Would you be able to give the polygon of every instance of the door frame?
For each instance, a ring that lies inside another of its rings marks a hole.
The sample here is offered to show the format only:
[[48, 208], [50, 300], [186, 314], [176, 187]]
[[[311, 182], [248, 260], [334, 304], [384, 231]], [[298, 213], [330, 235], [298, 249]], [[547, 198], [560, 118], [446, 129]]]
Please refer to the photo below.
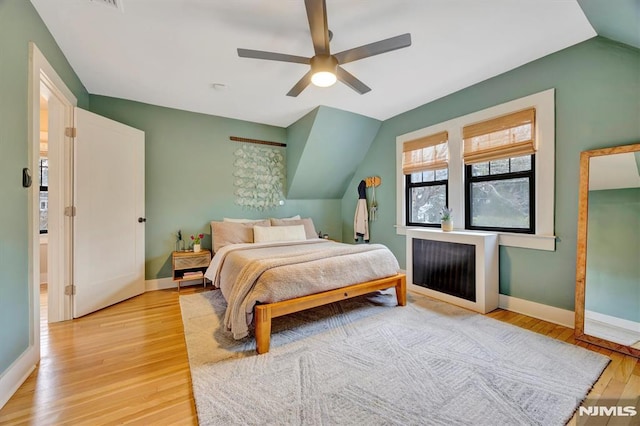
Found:
[[[33, 182], [28, 192], [28, 239], [29, 243], [28, 254], [28, 282], [31, 283], [29, 291], [30, 307], [30, 343], [35, 349], [39, 360], [40, 346], [40, 265], [39, 200], [39, 186], [35, 174], [39, 167], [40, 143], [40, 105], [41, 85], [45, 87], [48, 96], [54, 96], [63, 108], [62, 122], [54, 136], [56, 143], [66, 145], [59, 152], [68, 152], [65, 127], [73, 127], [73, 109], [77, 104], [76, 98], [39, 49], [33, 42], [29, 42], [28, 117], [28, 163], [33, 175]], [[55, 270], [57, 286], [49, 291], [49, 307], [52, 311], [49, 320], [56, 321], [71, 319], [71, 297], [64, 294], [65, 271], [69, 271], [72, 260], [69, 251], [72, 246], [68, 245], [69, 249], [55, 257], [55, 265], [49, 262], [49, 282], [53, 278], [50, 272]], [[62, 176], [54, 177], [56, 182], [64, 182], [64, 186], [72, 187], [71, 164], [64, 164], [58, 171]], [[52, 232], [57, 233], [60, 241], [71, 241], [71, 227], [61, 226], [63, 220], [57, 220], [58, 224]], [[60, 187], [58, 200], [53, 204], [63, 207], [67, 201], [63, 195], [70, 192]], [[51, 241], [49, 241], [49, 251], [51, 248]]]

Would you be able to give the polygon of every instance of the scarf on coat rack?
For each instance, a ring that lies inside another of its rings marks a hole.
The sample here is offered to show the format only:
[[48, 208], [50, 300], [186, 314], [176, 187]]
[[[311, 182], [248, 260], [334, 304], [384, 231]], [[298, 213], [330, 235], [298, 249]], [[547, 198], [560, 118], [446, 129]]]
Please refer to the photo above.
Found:
[[372, 222], [377, 220], [377, 212], [378, 208], [376, 199], [375, 190], [376, 185], [374, 183], [371, 187], [372, 189], [372, 193], [370, 206], [369, 213], [369, 222]]
[[354, 218], [354, 238], [356, 242], [361, 238], [368, 243], [369, 241], [369, 220], [367, 208], [366, 191], [366, 183], [363, 179], [358, 186], [358, 195], [359, 195]]

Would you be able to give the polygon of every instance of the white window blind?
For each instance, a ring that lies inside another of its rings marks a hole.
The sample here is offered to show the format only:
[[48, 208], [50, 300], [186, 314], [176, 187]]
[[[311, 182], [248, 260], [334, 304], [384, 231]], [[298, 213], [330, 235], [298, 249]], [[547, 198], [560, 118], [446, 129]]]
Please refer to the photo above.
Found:
[[527, 155], [534, 154], [536, 150], [535, 143], [535, 108], [525, 110], [469, 125], [463, 127], [464, 149], [463, 153], [464, 163], [469, 164]]
[[404, 142], [403, 147], [402, 169], [404, 175], [430, 170], [444, 169], [448, 167], [448, 132], [444, 131], [417, 139]]

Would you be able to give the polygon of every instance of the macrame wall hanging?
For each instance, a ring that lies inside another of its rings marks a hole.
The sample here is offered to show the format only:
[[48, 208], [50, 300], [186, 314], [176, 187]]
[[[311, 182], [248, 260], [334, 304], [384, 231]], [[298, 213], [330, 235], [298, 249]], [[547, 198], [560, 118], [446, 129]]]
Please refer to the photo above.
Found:
[[[284, 204], [284, 191], [286, 179], [286, 169], [284, 144], [268, 143], [261, 144], [274, 146], [257, 146], [244, 144], [235, 151], [234, 172], [234, 181], [236, 200], [236, 204], [249, 209], [261, 210], [270, 209]], [[251, 140], [236, 140], [241, 142], [259, 143]]]

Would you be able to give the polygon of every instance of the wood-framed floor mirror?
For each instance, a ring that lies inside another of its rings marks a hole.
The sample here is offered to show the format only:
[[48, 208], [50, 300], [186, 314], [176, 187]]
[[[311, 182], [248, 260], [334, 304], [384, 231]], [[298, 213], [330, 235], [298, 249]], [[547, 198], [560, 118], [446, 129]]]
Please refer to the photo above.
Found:
[[575, 338], [633, 356], [640, 357], [640, 143], [581, 152], [580, 164], [579, 209], [578, 213], [575, 318]]

